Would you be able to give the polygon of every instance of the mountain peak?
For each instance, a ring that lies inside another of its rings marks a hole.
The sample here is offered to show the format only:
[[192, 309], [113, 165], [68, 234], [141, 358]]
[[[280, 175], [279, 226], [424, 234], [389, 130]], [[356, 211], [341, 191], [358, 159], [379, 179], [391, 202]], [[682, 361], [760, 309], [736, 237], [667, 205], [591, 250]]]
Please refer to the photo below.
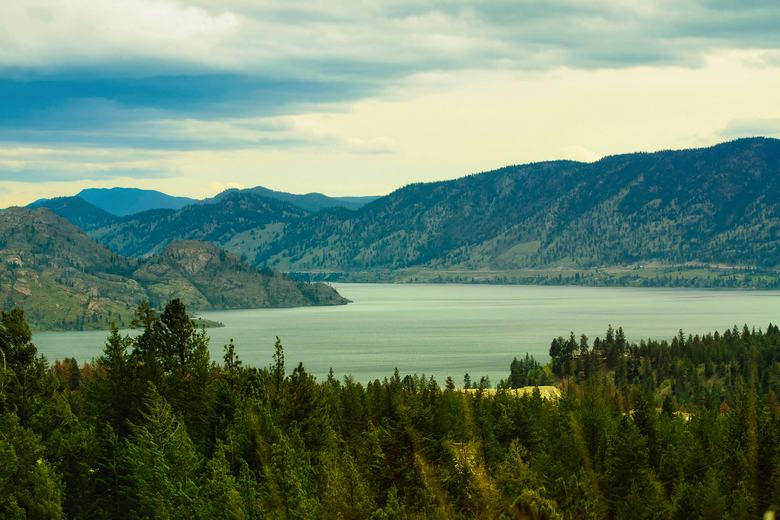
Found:
[[185, 206], [198, 202], [198, 200], [187, 197], [172, 196], [159, 191], [134, 188], [116, 187], [112, 188], [90, 188], [82, 190], [76, 196], [109, 213], [116, 216], [126, 216], [152, 209], [180, 209]]
[[45, 208], [66, 219], [73, 224], [82, 229], [88, 231], [92, 229], [108, 225], [116, 221], [117, 217], [77, 196], [61, 197], [47, 199], [41, 199], [29, 205], [28, 208]]

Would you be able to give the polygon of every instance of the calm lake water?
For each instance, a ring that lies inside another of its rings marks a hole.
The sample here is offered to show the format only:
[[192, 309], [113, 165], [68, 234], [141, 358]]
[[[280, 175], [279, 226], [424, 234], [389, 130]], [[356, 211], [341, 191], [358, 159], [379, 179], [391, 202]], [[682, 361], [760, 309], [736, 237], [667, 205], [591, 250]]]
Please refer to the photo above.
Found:
[[[692, 333], [704, 333], [746, 324], [764, 329], [769, 322], [780, 323], [780, 292], [673, 289], [563, 287], [541, 286], [335, 284], [340, 293], [355, 302], [346, 306], [309, 308], [225, 311], [200, 313], [206, 318], [223, 322], [224, 328], [210, 329], [212, 356], [221, 361], [223, 345], [232, 337], [243, 363], [261, 367], [271, 363], [275, 336], [281, 337], [289, 370], [300, 361], [319, 378], [325, 377], [331, 366], [338, 377], [349, 373], [362, 382], [391, 375], [396, 366], [401, 373], [422, 373], [435, 376], [440, 383], [450, 374], [459, 382], [467, 371], [473, 380], [487, 374], [494, 384], [507, 376], [511, 358], [529, 353], [546, 362], [551, 338], [570, 333], [603, 336], [608, 324], [623, 327], [629, 339], [670, 338], [680, 329]], [[66, 357], [88, 360], [100, 354], [107, 333], [103, 331], [80, 332], [40, 332], [33, 337], [37, 346], [50, 360]]]

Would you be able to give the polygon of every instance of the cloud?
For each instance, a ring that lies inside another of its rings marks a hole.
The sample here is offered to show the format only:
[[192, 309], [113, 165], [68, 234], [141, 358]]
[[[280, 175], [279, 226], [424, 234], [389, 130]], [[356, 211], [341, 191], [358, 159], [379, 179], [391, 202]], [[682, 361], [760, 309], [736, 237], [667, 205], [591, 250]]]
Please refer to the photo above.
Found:
[[307, 123], [306, 117], [296, 116], [246, 117], [195, 119], [170, 114], [128, 110], [112, 106], [97, 107], [88, 103], [89, 110], [67, 109], [52, 119], [52, 124], [31, 127], [0, 125], [0, 141], [12, 146], [46, 146], [63, 150], [72, 147], [113, 150], [121, 150], [125, 153], [191, 151], [206, 149], [214, 151], [226, 151], [252, 149], [325, 148], [360, 154], [390, 153], [393, 148], [392, 140], [385, 137], [344, 137], [323, 127], [313, 127]]
[[155, 154], [131, 153], [114, 150], [34, 148], [23, 147], [12, 148], [0, 148], [0, 182], [40, 183], [89, 180], [106, 180], [123, 177], [146, 179], [162, 178], [170, 176], [174, 172], [164, 167], [165, 161]]
[[217, 194], [230, 189], [243, 189], [247, 187], [244, 184], [235, 182], [217, 182], [210, 182], [207, 187], [209, 194]]
[[0, 6], [0, 16], [4, 21], [4, 30], [0, 38], [0, 63], [7, 67], [32, 68], [67, 67], [132, 60], [172, 61], [195, 64], [209, 63], [216, 66], [227, 55], [211, 53], [228, 37], [240, 28], [241, 18], [228, 10], [209, 10], [175, 1], [137, 0], [72, 0], [66, 3], [55, 0], [30, 0], [23, 2], [3, 2]]
[[56, 130], [67, 130], [89, 128], [101, 129], [107, 126], [168, 117], [191, 117], [205, 119], [254, 115], [271, 116], [286, 112], [291, 104], [301, 106], [345, 100], [360, 95], [360, 85], [323, 84], [311, 81], [275, 80], [235, 75], [172, 76], [132, 78], [96, 78], [61, 75], [56, 77], [19, 79], [15, 78], [0, 79], [0, 99], [5, 100], [0, 115], [0, 127], [26, 126]]
[[107, 180], [119, 178], [148, 179], [167, 176], [154, 169], [120, 169], [105, 167], [88, 171], [81, 171], [42, 169], [37, 167], [25, 168], [17, 168], [15, 164], [7, 165], [0, 161], [0, 181], [5, 182], [40, 183], [88, 180], [92, 181]]
[[432, 2], [388, 1], [356, 4], [347, 1], [284, 3], [268, 0], [175, 1], [169, 0], [32, 0], [0, 4], [5, 31], [0, 37], [0, 67], [19, 75], [68, 71], [93, 72], [127, 78], [128, 71], [140, 76], [215, 74], [226, 83], [232, 75], [316, 81], [319, 86], [345, 82], [368, 83], [391, 80], [425, 71], [455, 69], [545, 69], [557, 67], [631, 67], [645, 64], [686, 65], [699, 64], [707, 53], [719, 48], [777, 48], [776, 28], [780, 25], [780, 6], [773, 0], [734, 3], [727, 0], [656, 0], [647, 2], [606, 0], [503, 0], [479, 3], [453, 0]]
[[4, 29], [0, 37], [0, 96], [4, 101], [0, 124], [36, 127], [96, 125], [110, 116], [101, 110], [101, 104], [117, 107], [135, 119], [179, 116], [198, 119], [299, 113], [312, 105], [352, 101], [376, 94], [412, 75], [450, 70], [546, 70], [556, 68], [620, 68], [647, 65], [699, 66], [714, 49], [779, 48], [775, 30], [780, 26], [780, 4], [772, 0], [733, 3], [726, 0], [659, 0], [644, 2], [605, 0], [500, 1], [479, 3], [454, 0], [431, 2], [377, 2], [358, 4], [342, 1], [293, 4], [272, 1], [138, 0], [31, 0], [0, 3]]
[[393, 153], [397, 147], [397, 143], [393, 139], [385, 137], [379, 137], [370, 139], [356, 138], [349, 138], [345, 140], [346, 147], [347, 151], [357, 154], [377, 155]]
[[593, 162], [599, 160], [602, 156], [598, 153], [583, 146], [579, 145], [574, 145], [565, 147], [560, 150], [560, 157], [571, 160], [585, 162]]

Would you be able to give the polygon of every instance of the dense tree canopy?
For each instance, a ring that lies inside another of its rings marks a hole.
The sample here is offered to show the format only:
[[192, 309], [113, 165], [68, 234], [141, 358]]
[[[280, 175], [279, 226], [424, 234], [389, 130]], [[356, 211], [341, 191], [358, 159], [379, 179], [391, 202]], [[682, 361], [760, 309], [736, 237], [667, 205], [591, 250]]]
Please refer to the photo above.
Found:
[[[754, 518], [780, 506], [780, 330], [772, 324], [764, 331], [745, 328], [699, 336], [678, 335], [671, 341], [629, 342], [620, 327], [592, 340], [572, 334], [552, 340], [549, 363], [545, 365], [524, 354], [510, 363], [508, 377], [492, 390], [484, 378], [470, 390], [459, 389], [450, 377], [442, 388], [432, 377], [398, 374], [364, 384], [349, 378], [318, 381], [301, 365], [287, 370], [281, 339], [269, 347], [269, 367], [245, 367], [231, 341], [220, 363], [210, 360], [206, 333], [194, 327], [181, 301], [172, 301], [159, 313], [147, 305], [137, 309], [141, 333], [130, 339], [113, 329], [99, 358], [79, 366], [73, 359], [49, 363], [37, 354], [21, 310], [2, 314], [0, 345], [4, 359], [0, 376], [0, 518], [346, 518]], [[554, 383], [561, 391], [559, 398], [543, 398], [539, 390], [516, 394], [511, 388]]]

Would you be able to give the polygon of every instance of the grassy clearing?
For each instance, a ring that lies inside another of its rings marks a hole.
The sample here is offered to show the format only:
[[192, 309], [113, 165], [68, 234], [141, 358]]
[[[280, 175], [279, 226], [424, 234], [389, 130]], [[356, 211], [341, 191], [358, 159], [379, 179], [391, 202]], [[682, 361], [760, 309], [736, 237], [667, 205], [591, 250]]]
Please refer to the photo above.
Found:
[[531, 395], [538, 388], [542, 398], [547, 399], [558, 399], [561, 395], [561, 391], [558, 387], [552, 386], [527, 386], [515, 389], [502, 389], [490, 388], [482, 389], [476, 388], [462, 389], [461, 391], [468, 394], [476, 394], [480, 392], [485, 396], [493, 397], [500, 392], [517, 397], [522, 397], [526, 395]]

